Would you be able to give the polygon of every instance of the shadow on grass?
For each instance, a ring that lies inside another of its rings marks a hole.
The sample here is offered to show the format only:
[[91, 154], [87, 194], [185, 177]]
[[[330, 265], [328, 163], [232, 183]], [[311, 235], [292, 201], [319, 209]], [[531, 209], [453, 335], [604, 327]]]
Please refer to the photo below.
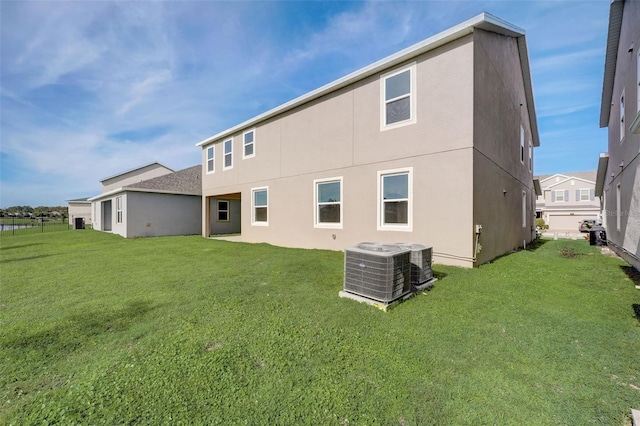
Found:
[[626, 265], [619, 266], [622, 270], [632, 282], [636, 285], [640, 285], [640, 272], [639, 272], [634, 268], [630, 266]]
[[41, 254], [43, 255], [30, 256], [13, 259], [0, 259], [0, 263], [8, 263], [20, 261], [34, 260], [49, 257], [54, 255], [52, 254]]
[[441, 280], [447, 276], [448, 274], [444, 272], [433, 270], [433, 275], [435, 279]]
[[532, 241], [527, 245], [526, 250], [529, 251], [535, 251], [541, 247], [548, 242], [548, 240], [540, 238], [539, 238]]
[[2, 247], [4, 246], [0, 245], [0, 252], [2, 251], [28, 247], [33, 246], [42, 245], [42, 243], [32, 243], [30, 244], [21, 244], [13, 246], [7, 247]]
[[640, 322], [640, 304], [632, 304], [632, 308], [633, 308], [636, 319]]
[[70, 316], [61, 324], [55, 324], [54, 327], [31, 334], [24, 334], [12, 336], [2, 343], [5, 348], [25, 351], [36, 351], [44, 358], [64, 356], [83, 346], [92, 338], [101, 334], [126, 330], [138, 319], [159, 306], [151, 307], [152, 301], [132, 301], [125, 307], [117, 311], [93, 311]]

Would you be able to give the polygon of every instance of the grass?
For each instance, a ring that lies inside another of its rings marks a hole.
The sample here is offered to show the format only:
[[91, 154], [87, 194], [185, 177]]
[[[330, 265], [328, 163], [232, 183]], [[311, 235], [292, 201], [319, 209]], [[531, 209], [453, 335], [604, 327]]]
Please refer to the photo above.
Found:
[[72, 226], [67, 221], [59, 219], [53, 219], [45, 218], [44, 222], [36, 218], [0, 218], [0, 237], [10, 236], [32, 234], [56, 231], [64, 231], [71, 230]]
[[532, 250], [521, 251], [472, 270], [435, 265], [439, 280], [431, 291], [419, 294], [387, 313], [337, 296], [343, 282], [343, 254], [338, 252], [290, 249], [203, 239], [197, 236], [133, 239], [87, 230], [0, 238], [0, 424], [328, 424], [388, 424], [411, 425], [438, 424], [587, 424], [630, 425], [629, 407], [640, 408], [640, 319], [634, 312], [640, 298], [621, 260], [604, 256], [584, 241], [549, 241]]

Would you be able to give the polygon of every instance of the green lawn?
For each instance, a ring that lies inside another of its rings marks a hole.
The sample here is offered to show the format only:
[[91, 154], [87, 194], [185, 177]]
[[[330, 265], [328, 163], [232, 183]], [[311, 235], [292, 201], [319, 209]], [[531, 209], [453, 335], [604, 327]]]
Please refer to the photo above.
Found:
[[630, 425], [630, 407], [640, 408], [640, 322], [633, 309], [640, 309], [640, 295], [621, 260], [603, 256], [584, 241], [547, 241], [536, 249], [518, 252], [473, 270], [435, 266], [439, 280], [431, 291], [420, 294], [386, 313], [368, 305], [337, 297], [343, 280], [343, 254], [338, 252], [290, 249], [203, 239], [199, 236], [129, 239], [89, 230], [0, 237], [0, 424], [219, 424], [452, 425], [465, 424], [534, 425], [585, 424]]

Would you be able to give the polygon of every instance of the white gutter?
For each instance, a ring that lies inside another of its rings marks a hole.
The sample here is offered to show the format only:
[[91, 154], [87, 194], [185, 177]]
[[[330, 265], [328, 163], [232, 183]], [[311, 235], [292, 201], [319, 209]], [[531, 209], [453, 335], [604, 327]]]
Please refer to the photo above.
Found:
[[201, 196], [201, 194], [192, 193], [188, 192], [183, 192], [163, 190], [158, 190], [142, 188], [121, 187], [93, 197], [89, 198], [87, 201], [91, 202], [110, 197], [118, 193], [127, 192], [153, 193], [161, 194], [182, 195], [197, 196]]

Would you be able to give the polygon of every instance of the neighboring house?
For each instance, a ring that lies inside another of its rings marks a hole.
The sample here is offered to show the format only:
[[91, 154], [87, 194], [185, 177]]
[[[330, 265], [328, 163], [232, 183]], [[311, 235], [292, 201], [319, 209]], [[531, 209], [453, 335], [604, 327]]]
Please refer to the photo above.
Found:
[[201, 177], [202, 171], [199, 165], [175, 172], [157, 163], [102, 180], [103, 194], [88, 199], [92, 205], [93, 229], [115, 233], [127, 238], [157, 236], [199, 234], [201, 230], [201, 196], [202, 184]]
[[198, 143], [203, 154], [203, 236], [239, 232], [239, 241], [268, 243], [283, 246], [340, 250], [363, 241], [420, 243], [433, 247], [435, 261], [468, 267], [483, 263], [532, 241], [535, 230], [535, 197], [533, 181], [533, 147], [539, 145], [538, 134], [524, 31], [491, 15], [483, 14]]
[[608, 127], [608, 153], [600, 156], [598, 166], [598, 174], [596, 184], [596, 196], [602, 197], [604, 224], [606, 228], [609, 247], [640, 271], [640, 2], [615, 0], [611, 3], [601, 106], [600, 127]]
[[563, 231], [578, 232], [580, 223], [585, 220], [600, 220], [600, 201], [596, 199], [594, 191], [595, 187], [596, 171], [580, 172], [563, 174], [543, 175], [537, 177], [541, 186], [542, 194], [536, 199], [536, 217], [542, 218], [549, 227], [549, 231]]
[[75, 229], [82, 229], [86, 226], [92, 224], [91, 215], [91, 203], [86, 196], [85, 198], [78, 199], [68, 200], [68, 208], [69, 222], [73, 227]]

